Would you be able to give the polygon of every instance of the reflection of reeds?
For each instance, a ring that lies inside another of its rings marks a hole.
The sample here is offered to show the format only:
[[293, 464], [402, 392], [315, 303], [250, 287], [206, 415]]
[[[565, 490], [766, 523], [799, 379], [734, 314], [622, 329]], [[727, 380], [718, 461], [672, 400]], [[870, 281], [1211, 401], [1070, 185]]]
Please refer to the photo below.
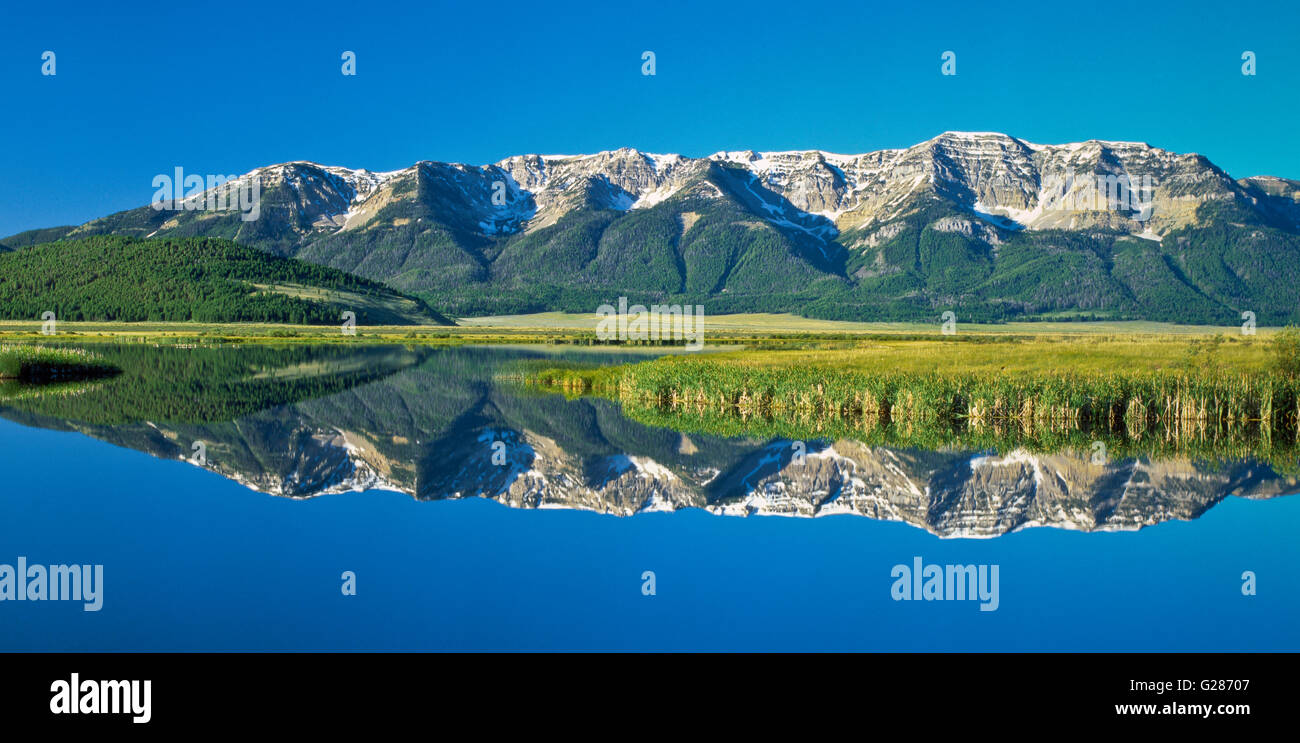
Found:
[[10, 402], [24, 400], [59, 398], [65, 398], [83, 394], [103, 384], [100, 380], [45, 383], [41, 384], [27, 384], [11, 381], [0, 382], [0, 401]]
[[621, 401], [628, 410], [671, 426], [672, 417], [714, 433], [779, 435], [797, 438], [878, 433], [895, 444], [955, 444], [962, 440], [1048, 447], [1069, 443], [1086, 445], [1092, 438], [1110, 442], [1115, 451], [1177, 451], [1215, 456], [1230, 453], [1276, 460], [1291, 457], [1293, 467], [1300, 422], [1297, 410], [1300, 381], [1270, 374], [1177, 373], [1047, 374], [1006, 376], [989, 373], [882, 373], [818, 371], [815, 380], [805, 369], [778, 367], [737, 367], [713, 364], [706, 360], [682, 360], [674, 363], [633, 365], [620, 370], [571, 370], [531, 378], [534, 383], [603, 394]]

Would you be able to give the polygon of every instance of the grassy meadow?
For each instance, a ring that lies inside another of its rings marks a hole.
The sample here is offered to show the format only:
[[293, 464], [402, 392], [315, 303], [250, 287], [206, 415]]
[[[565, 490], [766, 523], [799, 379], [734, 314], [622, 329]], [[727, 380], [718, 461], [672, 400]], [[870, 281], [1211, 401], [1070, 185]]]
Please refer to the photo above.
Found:
[[[0, 320], [0, 342], [17, 341], [57, 342], [61, 340], [121, 342], [396, 343], [438, 344], [475, 343], [543, 343], [640, 348], [669, 348], [682, 342], [601, 341], [595, 336], [599, 316], [593, 314], [543, 313], [539, 314], [455, 319], [456, 326], [358, 324], [353, 334], [344, 334], [340, 326], [253, 322], [227, 323], [171, 322], [58, 321], [56, 336], [43, 336], [41, 320]], [[850, 347], [872, 339], [946, 341], [955, 338], [1003, 338], [1107, 337], [1141, 339], [1158, 338], [1192, 338], [1213, 335], [1240, 335], [1240, 328], [1179, 325], [1148, 322], [1029, 322], [981, 325], [960, 323], [958, 336], [940, 336], [938, 324], [827, 321], [782, 314], [706, 315], [701, 324], [707, 346], [747, 345], [765, 348]], [[371, 314], [382, 317], [381, 308], [396, 314], [409, 308], [374, 305]], [[1275, 331], [1261, 328], [1258, 338]], [[326, 296], [317, 291], [311, 298]]]
[[[708, 337], [750, 335], [757, 336], [798, 334], [835, 335], [859, 335], [890, 334], [895, 335], [938, 334], [939, 323], [895, 322], [867, 322], [824, 320], [783, 313], [740, 313], [703, 316], [702, 327]], [[991, 324], [959, 323], [960, 335], [1033, 335], [1056, 334], [1110, 335], [1121, 334], [1175, 335], [1195, 335], [1240, 333], [1240, 327], [1192, 325], [1142, 321], [1035, 321]], [[483, 328], [581, 331], [593, 329], [600, 318], [598, 314], [547, 312], [531, 314], [462, 318], [457, 321], [463, 327]]]

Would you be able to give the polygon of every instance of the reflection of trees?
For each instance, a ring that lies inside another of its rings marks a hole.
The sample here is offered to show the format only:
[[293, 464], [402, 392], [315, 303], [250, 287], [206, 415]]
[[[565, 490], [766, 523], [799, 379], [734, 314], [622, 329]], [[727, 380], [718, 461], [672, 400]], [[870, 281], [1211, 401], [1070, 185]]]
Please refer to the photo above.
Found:
[[329, 394], [381, 378], [418, 362], [422, 354], [394, 347], [288, 346], [248, 346], [193, 348], [107, 346], [94, 349], [103, 360], [121, 369], [122, 373], [78, 395], [37, 394], [9, 398], [5, 403], [32, 413], [81, 423], [112, 424], [140, 421], [197, 423], [230, 420], [275, 406]]

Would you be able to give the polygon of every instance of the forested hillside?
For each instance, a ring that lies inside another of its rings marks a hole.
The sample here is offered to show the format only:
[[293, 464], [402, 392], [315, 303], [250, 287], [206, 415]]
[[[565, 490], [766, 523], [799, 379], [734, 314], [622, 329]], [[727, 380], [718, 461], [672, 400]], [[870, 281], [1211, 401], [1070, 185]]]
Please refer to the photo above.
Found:
[[53, 312], [58, 320], [249, 322], [275, 322], [335, 325], [345, 309], [356, 313], [357, 324], [446, 324], [451, 321], [429, 308], [423, 301], [399, 294], [381, 284], [327, 267], [279, 257], [223, 239], [207, 238], [140, 239], [116, 236], [96, 236], [82, 239], [47, 243], [0, 254], [0, 319], [40, 319], [44, 312]]

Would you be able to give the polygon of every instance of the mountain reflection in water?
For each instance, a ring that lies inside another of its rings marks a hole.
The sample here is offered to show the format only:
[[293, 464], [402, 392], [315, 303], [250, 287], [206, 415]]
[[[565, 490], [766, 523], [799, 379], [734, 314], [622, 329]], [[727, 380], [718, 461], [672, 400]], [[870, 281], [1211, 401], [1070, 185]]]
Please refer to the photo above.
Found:
[[1195, 519], [1225, 497], [1268, 498], [1298, 491], [1296, 479], [1253, 461], [1203, 462], [1180, 458], [1124, 459], [1095, 465], [1087, 453], [936, 451], [886, 448], [849, 440], [794, 442], [685, 434], [628, 420], [613, 401], [533, 393], [493, 380], [521, 360], [560, 356], [600, 363], [624, 363], [628, 354], [499, 347], [422, 348], [324, 346], [274, 348], [110, 349], [125, 374], [70, 395], [36, 395], [0, 401], [0, 416], [25, 425], [76, 432], [166, 459], [191, 459], [195, 442], [203, 442], [207, 469], [259, 491], [297, 499], [351, 490], [392, 489], [426, 500], [483, 496], [517, 508], [572, 508], [619, 515], [693, 508], [728, 515], [772, 514], [794, 516], [849, 514], [907, 522], [941, 536], [992, 537], [1036, 525], [1091, 531], [1131, 530], [1173, 519]]

